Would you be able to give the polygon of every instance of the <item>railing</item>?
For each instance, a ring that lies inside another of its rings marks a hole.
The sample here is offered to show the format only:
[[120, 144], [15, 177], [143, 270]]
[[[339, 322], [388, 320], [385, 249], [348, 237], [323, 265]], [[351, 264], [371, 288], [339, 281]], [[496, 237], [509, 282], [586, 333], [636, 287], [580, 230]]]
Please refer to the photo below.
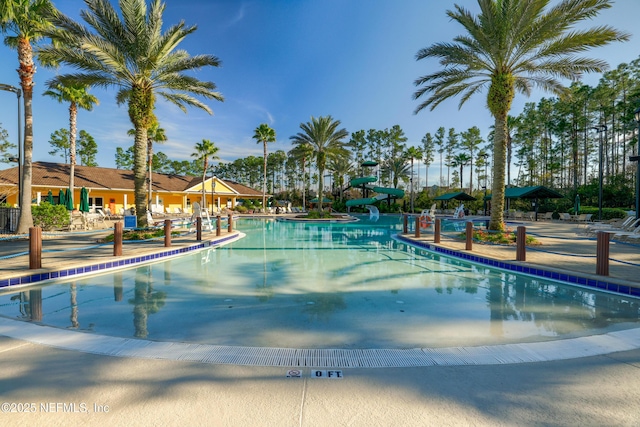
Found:
[[13, 233], [16, 231], [20, 214], [20, 208], [0, 207], [0, 233]]

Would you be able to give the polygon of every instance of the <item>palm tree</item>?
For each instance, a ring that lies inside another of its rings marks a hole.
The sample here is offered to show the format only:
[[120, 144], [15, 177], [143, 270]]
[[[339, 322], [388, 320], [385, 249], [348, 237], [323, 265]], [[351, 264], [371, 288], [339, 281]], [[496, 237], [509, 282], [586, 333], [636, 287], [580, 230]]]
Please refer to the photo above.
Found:
[[[163, 143], [168, 140], [164, 129], [160, 127], [154, 116], [154, 121], [147, 130], [147, 150], [148, 172], [148, 209], [151, 210], [152, 200], [152, 181], [153, 159], [153, 142]], [[135, 129], [130, 129], [127, 134], [135, 137]]]
[[76, 84], [72, 84], [67, 86], [60, 84], [56, 84], [42, 94], [51, 97], [60, 103], [69, 102], [69, 141], [70, 167], [69, 188], [72, 195], [74, 192], [74, 177], [76, 161], [76, 145], [77, 121], [78, 107], [88, 111], [92, 110], [94, 105], [99, 103], [97, 97], [88, 93], [88, 89], [86, 85]]
[[276, 135], [275, 130], [268, 126], [268, 125], [264, 123], [259, 125], [256, 129], [253, 137], [257, 142], [263, 144], [264, 152], [263, 177], [263, 189], [262, 206], [263, 212], [266, 212], [266, 192], [267, 170], [267, 143], [276, 141]]
[[306, 143], [297, 145], [288, 152], [289, 156], [299, 160], [302, 164], [302, 203], [303, 209], [306, 209], [306, 192], [307, 188], [306, 183], [307, 183], [306, 176], [306, 168], [307, 160], [313, 156], [313, 150], [310, 144]]
[[86, 84], [91, 87], [114, 87], [118, 89], [116, 99], [119, 104], [127, 104], [129, 117], [135, 130], [134, 157], [134, 182], [135, 200], [138, 224], [146, 224], [147, 197], [146, 182], [148, 131], [154, 120], [154, 106], [157, 95], [186, 112], [188, 107], [196, 107], [213, 114], [209, 107], [193, 95], [209, 99], [223, 100], [214, 83], [201, 81], [194, 77], [192, 71], [208, 66], [218, 67], [221, 63], [217, 57], [207, 54], [191, 56], [185, 51], [177, 49], [182, 41], [196, 30], [196, 26], [186, 26], [184, 21], [170, 27], [163, 26], [162, 16], [165, 6], [160, 0], [152, 0], [149, 9], [145, 0], [119, 0], [120, 12], [116, 11], [109, 0], [84, 0], [89, 10], [83, 10], [80, 15], [89, 26], [85, 27], [60, 13], [51, 19], [57, 28], [47, 33], [55, 43], [40, 50], [39, 57], [46, 63], [57, 63], [74, 67], [82, 71], [74, 74], [64, 74], [56, 77], [53, 82]]
[[201, 143], [196, 143], [195, 148], [196, 151], [191, 155], [202, 162], [203, 166], [202, 187], [202, 208], [206, 208], [206, 193], [205, 186], [206, 174], [208, 167], [209, 163], [209, 159], [214, 160], [220, 160], [216, 153], [218, 152], [219, 148], [215, 146], [215, 143], [207, 139], [203, 139]]
[[388, 176], [392, 176], [392, 184], [394, 188], [398, 188], [399, 181], [401, 179], [405, 182], [409, 181], [410, 177], [410, 166], [407, 162], [407, 157], [397, 157], [395, 158], [391, 158], [386, 160], [383, 165], [383, 170]]
[[588, 29], [576, 29], [577, 23], [594, 17], [601, 11], [611, 7], [612, 0], [561, 0], [548, 9], [549, 0], [477, 0], [482, 13], [476, 16], [458, 5], [447, 13], [450, 18], [462, 25], [468, 34], [456, 37], [453, 43], [437, 43], [422, 49], [416, 55], [417, 60], [439, 57], [441, 66], [436, 72], [418, 78], [414, 84], [420, 87], [414, 94], [414, 99], [419, 99], [426, 94], [431, 95], [416, 108], [416, 113], [427, 107], [432, 110], [447, 98], [461, 95], [460, 106], [476, 93], [488, 87], [487, 105], [495, 121], [495, 135], [493, 148], [494, 168], [490, 229], [503, 230], [504, 191], [507, 132], [507, 119], [516, 91], [529, 95], [533, 85], [560, 95], [568, 91], [557, 78], [577, 80], [586, 72], [600, 72], [606, 68], [606, 63], [600, 60], [574, 56], [590, 48], [602, 46], [614, 41], [628, 40], [629, 35], [606, 25]]
[[410, 182], [411, 186], [410, 191], [411, 192], [410, 201], [411, 212], [413, 213], [414, 209], [414, 198], [413, 181], [414, 171], [413, 173], [414, 159], [420, 161], [423, 156], [422, 149], [412, 146], [406, 150], [405, 155], [406, 157], [410, 158], [411, 164], [411, 173]]
[[51, 15], [56, 9], [50, 0], [1, 0], [0, 5], [0, 31], [7, 36], [3, 39], [6, 45], [17, 50], [19, 63], [18, 72], [23, 95], [24, 109], [24, 129], [23, 158], [19, 159], [22, 166], [22, 176], [18, 178], [21, 182], [22, 193], [20, 203], [21, 209], [16, 234], [26, 234], [33, 225], [33, 219], [30, 207], [32, 198], [31, 192], [33, 147], [33, 117], [32, 104], [35, 68], [32, 43], [36, 43], [44, 37], [44, 33], [51, 25], [47, 17]]
[[[348, 138], [348, 132], [344, 128], [338, 129], [341, 123], [339, 120], [334, 120], [330, 115], [317, 118], [312, 116], [311, 121], [300, 125], [302, 131], [289, 138], [295, 146], [303, 146], [308, 144], [311, 148], [312, 154], [315, 158], [319, 177], [323, 177], [324, 172], [327, 160], [330, 159], [348, 155], [348, 151], [345, 146], [344, 138]], [[323, 193], [322, 189], [323, 179], [318, 179], [318, 210], [322, 212], [322, 205]]]
[[460, 168], [460, 176], [459, 174], [460, 182], [460, 190], [463, 191], [463, 167], [468, 164], [469, 164], [472, 159], [471, 156], [466, 153], [459, 153], [452, 157], [451, 166]]
[[353, 171], [353, 167], [351, 163], [351, 154], [349, 151], [348, 156], [343, 156], [330, 159], [328, 164], [328, 168], [332, 171], [334, 176], [333, 180], [334, 184], [338, 186], [339, 190], [339, 198], [342, 202], [343, 196], [343, 192], [345, 181], [344, 177], [351, 174]]

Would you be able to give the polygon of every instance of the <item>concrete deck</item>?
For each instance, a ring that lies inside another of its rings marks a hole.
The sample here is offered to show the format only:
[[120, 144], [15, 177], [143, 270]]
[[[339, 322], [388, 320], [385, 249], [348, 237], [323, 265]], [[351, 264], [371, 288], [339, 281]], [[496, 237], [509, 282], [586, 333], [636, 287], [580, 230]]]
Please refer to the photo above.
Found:
[[[343, 379], [312, 378], [312, 368], [301, 368], [301, 378], [286, 378], [290, 367], [269, 367], [226, 365], [174, 360], [107, 356], [61, 349], [22, 340], [0, 336], [0, 393], [3, 403], [0, 419], [3, 425], [141, 425], [178, 424], [237, 426], [385, 426], [389, 425], [418, 426], [474, 425], [479, 426], [547, 425], [558, 426], [635, 426], [640, 425], [640, 349], [573, 359], [531, 363], [462, 366], [437, 366], [398, 368], [341, 368]], [[595, 269], [595, 241], [582, 239], [578, 225], [554, 223], [528, 223], [527, 230], [541, 236], [545, 251], [527, 251], [527, 263], [592, 275]], [[611, 263], [611, 279], [638, 284], [640, 256], [637, 246], [620, 245], [613, 243], [610, 257], [630, 262], [626, 264]], [[51, 268], [90, 262], [113, 256], [111, 246], [74, 252], [44, 252], [43, 268]], [[43, 242], [44, 247], [73, 248], [93, 244], [103, 231], [95, 234], [73, 233]], [[0, 276], [22, 274], [28, 266], [28, 256], [0, 260]], [[515, 259], [515, 249], [476, 245], [474, 252], [508, 260]], [[125, 245], [124, 257], [165, 249], [161, 242]], [[17, 252], [16, 246], [28, 243], [0, 241], [0, 255]], [[459, 249], [464, 243], [446, 240], [441, 244]], [[190, 236], [174, 245], [191, 245], [196, 237]]]

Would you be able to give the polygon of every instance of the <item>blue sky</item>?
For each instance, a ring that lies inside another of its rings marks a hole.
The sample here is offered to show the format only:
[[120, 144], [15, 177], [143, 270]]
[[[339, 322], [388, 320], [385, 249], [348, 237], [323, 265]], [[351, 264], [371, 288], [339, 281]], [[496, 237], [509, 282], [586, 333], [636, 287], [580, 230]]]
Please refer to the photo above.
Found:
[[[418, 102], [412, 100], [415, 78], [436, 71], [437, 61], [415, 61], [416, 51], [437, 42], [448, 41], [463, 32], [459, 25], [449, 20], [445, 12], [457, 3], [477, 13], [476, 0], [253, 0], [166, 0], [165, 25], [181, 21], [199, 26], [180, 46], [192, 55], [206, 53], [221, 58], [222, 67], [203, 69], [196, 74], [199, 79], [215, 82], [226, 101], [207, 101], [215, 115], [191, 108], [187, 114], [172, 105], [158, 103], [156, 113], [169, 141], [155, 147], [173, 159], [190, 159], [195, 144], [203, 139], [215, 141], [223, 162], [250, 155], [262, 156], [262, 148], [252, 138], [254, 129], [261, 123], [267, 123], [277, 131], [277, 142], [269, 146], [270, 151], [290, 149], [289, 137], [297, 133], [301, 123], [309, 121], [311, 116], [332, 115], [349, 131], [389, 128], [397, 124], [405, 131], [409, 145], [418, 145], [426, 132], [433, 133], [441, 126], [462, 131], [477, 125], [485, 137], [493, 121], [485, 106], [485, 94], [479, 94], [458, 111], [458, 99], [447, 100], [435, 110], [412, 114]], [[115, 91], [91, 90], [101, 102], [92, 112], [80, 111], [77, 126], [93, 135], [99, 146], [97, 160], [100, 166], [115, 167], [115, 147], [128, 148], [133, 142], [126, 132], [132, 127], [128, 119], [126, 107], [115, 105]], [[42, 95], [46, 82], [56, 71], [39, 67], [35, 77], [34, 103], [34, 161], [64, 161], [48, 154], [50, 133], [68, 126], [68, 107]], [[613, 7], [592, 21], [590, 25], [608, 24], [632, 34], [632, 40], [591, 51], [589, 56], [605, 59], [611, 67], [637, 58], [640, 51], [635, 31], [640, 15], [640, 0], [616, 0]], [[10, 134], [10, 141], [15, 142], [17, 122], [15, 94], [0, 91], [0, 123]], [[0, 49], [0, 82], [18, 87], [17, 53], [2, 45]], [[53, 1], [61, 11], [76, 19], [84, 3], [79, 0]], [[536, 93], [529, 99], [518, 94], [511, 113], [518, 114], [525, 102], [535, 102], [548, 94]], [[596, 86], [601, 75], [588, 75], [583, 82]]]

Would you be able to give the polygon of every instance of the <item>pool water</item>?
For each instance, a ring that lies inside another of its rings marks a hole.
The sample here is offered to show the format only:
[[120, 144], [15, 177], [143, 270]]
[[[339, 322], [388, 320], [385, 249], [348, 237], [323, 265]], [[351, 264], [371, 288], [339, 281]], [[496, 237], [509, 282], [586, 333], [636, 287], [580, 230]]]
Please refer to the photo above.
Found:
[[376, 223], [363, 216], [359, 222], [314, 224], [255, 219], [241, 219], [236, 226], [246, 237], [226, 246], [128, 270], [0, 294], [0, 315], [91, 333], [165, 341], [193, 342], [224, 345], [302, 348], [405, 348], [485, 345], [558, 339], [600, 333], [637, 326], [640, 315], [640, 300], [613, 295], [516, 274], [437, 255], [393, 240], [392, 235], [402, 231], [401, 217], [383, 215]]

